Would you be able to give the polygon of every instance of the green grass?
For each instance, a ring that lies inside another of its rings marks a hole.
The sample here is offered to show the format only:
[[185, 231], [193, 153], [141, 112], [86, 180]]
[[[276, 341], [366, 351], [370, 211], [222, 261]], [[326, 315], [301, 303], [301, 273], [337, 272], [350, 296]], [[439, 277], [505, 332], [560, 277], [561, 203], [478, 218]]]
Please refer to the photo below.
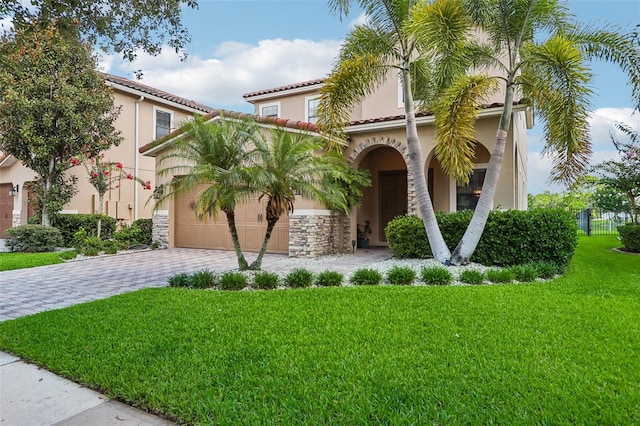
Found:
[[15, 252], [17, 253], [0, 253], [0, 271], [35, 267], [53, 264], [62, 263], [61, 252], [29, 253]]
[[567, 276], [545, 283], [441, 287], [367, 286], [278, 291], [233, 292], [199, 291], [173, 288], [151, 289], [0, 323], [0, 348], [133, 405], [190, 424], [628, 424], [640, 423], [640, 256], [616, 253], [609, 248], [620, 245], [614, 238], [582, 238]]

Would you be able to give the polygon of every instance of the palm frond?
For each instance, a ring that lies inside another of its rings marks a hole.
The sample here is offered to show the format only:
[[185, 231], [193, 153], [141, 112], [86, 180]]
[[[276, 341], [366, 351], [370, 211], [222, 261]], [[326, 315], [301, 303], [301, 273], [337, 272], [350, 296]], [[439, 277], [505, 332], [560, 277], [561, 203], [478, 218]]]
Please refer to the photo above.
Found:
[[473, 168], [473, 159], [475, 152], [474, 125], [482, 106], [482, 102], [486, 97], [497, 89], [498, 85], [496, 79], [478, 75], [471, 76], [465, 75], [458, 78], [453, 83], [442, 95], [434, 105], [435, 114], [436, 142], [436, 154], [446, 174], [460, 182], [467, 184]]
[[591, 146], [588, 133], [587, 110], [591, 93], [589, 86], [591, 74], [585, 64], [585, 58], [577, 44], [557, 34], [541, 45], [527, 44], [522, 52], [523, 56], [522, 74], [519, 78], [526, 98], [533, 100], [534, 108], [546, 122], [544, 131], [546, 143], [543, 153], [553, 160], [552, 180], [570, 183], [580, 176], [587, 165], [591, 150]]
[[623, 72], [627, 74], [628, 82], [631, 89], [631, 98], [635, 105], [636, 109], [640, 110], [640, 45], [637, 39], [637, 35], [630, 31], [625, 32], [620, 28], [608, 26], [606, 30], [598, 29], [594, 25], [590, 25], [580, 28], [575, 28], [565, 36], [579, 45], [588, 59], [602, 60], [608, 62], [618, 65]]
[[371, 54], [362, 54], [339, 62], [336, 66], [320, 91], [320, 99], [317, 112], [318, 119], [317, 123], [321, 131], [332, 136], [336, 135], [341, 136], [343, 128], [349, 121], [353, 107], [356, 103], [369, 95], [383, 82], [389, 71], [384, 57]]

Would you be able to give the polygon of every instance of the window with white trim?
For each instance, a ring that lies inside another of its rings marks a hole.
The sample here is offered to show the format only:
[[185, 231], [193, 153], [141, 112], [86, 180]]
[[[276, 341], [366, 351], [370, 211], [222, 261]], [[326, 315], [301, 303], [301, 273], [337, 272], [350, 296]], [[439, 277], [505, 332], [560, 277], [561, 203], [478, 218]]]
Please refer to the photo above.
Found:
[[317, 123], [317, 113], [318, 105], [320, 101], [320, 96], [314, 96], [312, 97], [305, 97], [305, 121], [313, 124]]
[[260, 106], [260, 115], [264, 117], [273, 117], [278, 118], [280, 115], [280, 103], [278, 102], [279, 103], [265, 104]]
[[172, 114], [171, 112], [158, 109], [155, 109], [154, 122], [155, 120], [155, 139], [160, 138], [170, 133], [171, 131]]

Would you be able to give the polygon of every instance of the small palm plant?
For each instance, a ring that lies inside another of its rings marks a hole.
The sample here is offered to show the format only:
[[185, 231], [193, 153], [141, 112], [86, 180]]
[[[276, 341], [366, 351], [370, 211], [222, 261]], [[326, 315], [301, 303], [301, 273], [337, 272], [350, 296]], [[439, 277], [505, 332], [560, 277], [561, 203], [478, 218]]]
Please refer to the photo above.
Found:
[[197, 196], [195, 204], [199, 219], [209, 217], [215, 218], [219, 209], [225, 214], [232, 239], [240, 270], [245, 270], [249, 266], [242, 252], [235, 223], [235, 208], [253, 194], [249, 174], [255, 142], [259, 137], [257, 126], [251, 119], [237, 120], [230, 120], [221, 115], [217, 121], [207, 122], [204, 118], [197, 116], [186, 125], [184, 137], [173, 140], [168, 150], [159, 157], [159, 163], [167, 166], [159, 171], [160, 176], [179, 176], [172, 180], [167, 192], [161, 195], [158, 204], [169, 197], [190, 191], [199, 185], [205, 185], [205, 189]]

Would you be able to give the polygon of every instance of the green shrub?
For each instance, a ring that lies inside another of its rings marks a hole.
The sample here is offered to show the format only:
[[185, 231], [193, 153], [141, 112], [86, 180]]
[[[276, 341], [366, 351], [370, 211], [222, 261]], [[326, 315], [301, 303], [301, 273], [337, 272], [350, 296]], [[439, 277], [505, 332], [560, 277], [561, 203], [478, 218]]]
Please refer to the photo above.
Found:
[[240, 290], [244, 289], [247, 285], [247, 280], [246, 276], [239, 272], [226, 272], [220, 277], [219, 284], [219, 288], [222, 290]]
[[341, 286], [344, 280], [343, 274], [336, 271], [331, 271], [327, 270], [329, 271], [324, 271], [319, 273], [316, 278], [316, 284], [319, 286]]
[[108, 254], [115, 254], [120, 250], [126, 246], [116, 241], [110, 240], [104, 240], [102, 244], [102, 248], [105, 253]]
[[394, 257], [401, 258], [426, 258], [432, 255], [428, 242], [423, 222], [418, 216], [399, 216], [389, 222], [385, 230], [387, 241]]
[[264, 271], [260, 271], [255, 274], [254, 279], [254, 287], [260, 289], [274, 289], [278, 287], [280, 283], [280, 279], [278, 274], [270, 272]]
[[79, 242], [76, 247], [80, 253], [86, 256], [98, 256], [99, 252], [103, 250], [103, 240], [102, 240], [96, 236], [90, 236]]
[[215, 286], [216, 282], [216, 277], [214, 273], [206, 269], [191, 274], [189, 282], [191, 288], [201, 289], [208, 288]]
[[534, 262], [530, 265], [536, 269], [538, 277], [544, 279], [550, 279], [563, 272], [558, 265], [552, 262], [546, 262]]
[[[540, 209], [531, 211], [521, 211], [515, 210], [501, 211], [495, 210], [490, 213], [484, 232], [476, 250], [470, 260], [488, 266], [508, 266], [540, 261], [554, 262], [564, 267], [568, 266], [577, 245], [577, 222], [574, 216], [567, 212], [556, 209]], [[394, 218], [386, 228], [388, 242], [394, 256], [401, 258], [406, 257], [423, 258], [431, 255], [421, 219], [412, 216]], [[462, 211], [448, 214], [437, 213], [436, 216], [445, 241], [450, 250], [454, 249], [462, 237], [474, 212]]]
[[21, 252], [44, 252], [53, 251], [64, 243], [60, 231], [54, 227], [38, 225], [25, 225], [7, 229], [6, 233], [9, 237], [5, 244], [10, 251]]
[[416, 274], [414, 270], [409, 267], [401, 266], [396, 265], [387, 271], [386, 276], [388, 283], [394, 285], [412, 285], [416, 278]]
[[293, 270], [286, 275], [285, 280], [285, 284], [290, 287], [295, 288], [302, 288], [311, 286], [313, 282], [313, 273], [303, 268], [299, 268]]
[[535, 281], [538, 276], [537, 270], [534, 266], [530, 264], [524, 265], [517, 265], [510, 268], [510, 269], [514, 275], [516, 280], [520, 282], [530, 282]]
[[135, 224], [129, 225], [123, 224], [120, 230], [116, 231], [113, 235], [114, 239], [122, 244], [126, 247], [136, 244], [143, 244], [140, 242], [142, 239], [142, 230]]
[[190, 287], [191, 285], [191, 278], [189, 274], [185, 273], [179, 273], [168, 278], [168, 283], [170, 287]]
[[634, 225], [628, 224], [626, 225], [618, 226], [617, 229], [624, 248], [627, 251], [639, 253], [640, 251], [640, 225]]
[[491, 269], [486, 272], [486, 276], [489, 281], [493, 283], [511, 283], [515, 278], [515, 274], [509, 269]]
[[73, 249], [71, 250], [67, 250], [61, 251], [59, 255], [61, 259], [66, 260], [68, 260], [76, 258], [78, 254], [77, 250]]
[[485, 273], [475, 270], [468, 269], [463, 271], [460, 275], [459, 280], [463, 283], [475, 285], [482, 284], [485, 278]]
[[382, 281], [382, 274], [374, 269], [364, 268], [360, 268], [353, 273], [349, 281], [354, 285], [379, 285]]
[[152, 219], [137, 219], [131, 224], [138, 227], [141, 231], [139, 240], [135, 242], [139, 244], [152, 245], [152, 237], [153, 223]]
[[[52, 216], [51, 221], [52, 225], [60, 229], [64, 241], [63, 243], [65, 247], [73, 247], [74, 235], [81, 227], [86, 230], [88, 236], [93, 236], [97, 235], [97, 225], [99, 215], [87, 214], [59, 214]], [[101, 238], [106, 239], [111, 239], [116, 228], [116, 219], [103, 215], [101, 229]]]
[[430, 285], [449, 285], [453, 280], [453, 276], [450, 271], [443, 267], [436, 266], [434, 267], [426, 267], [421, 270], [421, 277], [425, 284]]

